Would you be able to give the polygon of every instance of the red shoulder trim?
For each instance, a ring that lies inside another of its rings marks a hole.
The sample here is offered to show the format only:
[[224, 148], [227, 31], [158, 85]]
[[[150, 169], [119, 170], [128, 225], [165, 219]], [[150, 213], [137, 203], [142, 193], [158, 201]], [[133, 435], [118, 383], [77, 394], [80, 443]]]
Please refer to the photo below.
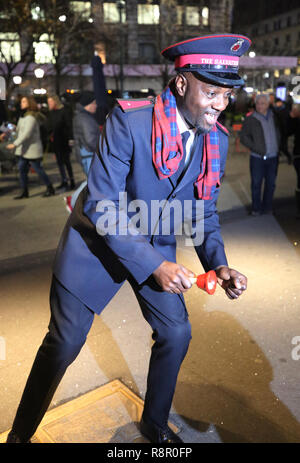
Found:
[[219, 128], [226, 134], [229, 135], [229, 133], [228, 129], [219, 122], [217, 120], [216, 124], [218, 127]]
[[153, 101], [149, 99], [118, 99], [116, 100], [124, 112], [133, 111], [131, 110], [141, 109], [149, 106], [153, 106]]

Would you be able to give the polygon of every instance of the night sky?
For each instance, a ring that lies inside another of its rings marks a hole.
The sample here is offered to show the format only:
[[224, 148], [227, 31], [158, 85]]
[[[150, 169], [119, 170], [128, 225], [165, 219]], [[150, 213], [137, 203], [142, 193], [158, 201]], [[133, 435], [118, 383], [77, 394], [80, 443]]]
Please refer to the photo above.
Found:
[[299, 8], [299, 0], [253, 0], [249, 1], [245, 0], [235, 0], [235, 4], [233, 14], [233, 30], [243, 25], [251, 24], [256, 22], [278, 14], [282, 14], [294, 9]]

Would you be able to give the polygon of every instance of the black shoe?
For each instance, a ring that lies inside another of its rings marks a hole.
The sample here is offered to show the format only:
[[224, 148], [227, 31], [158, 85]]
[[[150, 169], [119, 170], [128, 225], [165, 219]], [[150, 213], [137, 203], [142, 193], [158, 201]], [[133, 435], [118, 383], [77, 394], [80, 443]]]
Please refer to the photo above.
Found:
[[10, 431], [7, 437], [6, 443], [10, 444], [11, 443], [31, 443], [31, 441], [23, 442], [19, 437], [14, 431]]
[[23, 199], [23, 198], [27, 198], [29, 197], [28, 190], [26, 189], [24, 189], [22, 193], [19, 195], [13, 198], [16, 200]]
[[147, 423], [142, 419], [140, 423], [140, 430], [143, 435], [153, 443], [165, 444], [174, 443], [183, 443], [182, 439], [177, 435], [167, 426], [163, 428], [160, 428], [153, 424]]
[[73, 179], [71, 179], [70, 182], [70, 190], [74, 190], [76, 187], [76, 185]]
[[44, 194], [43, 193], [43, 197], [47, 197], [55, 195], [55, 191], [52, 185], [50, 185], [52, 184], [48, 185], [46, 190]]

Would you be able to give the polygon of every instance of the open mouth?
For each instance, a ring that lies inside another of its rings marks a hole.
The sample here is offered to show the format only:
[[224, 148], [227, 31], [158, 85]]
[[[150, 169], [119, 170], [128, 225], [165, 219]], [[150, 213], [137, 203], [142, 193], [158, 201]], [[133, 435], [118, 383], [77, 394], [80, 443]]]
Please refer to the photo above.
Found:
[[220, 113], [216, 114], [212, 114], [207, 112], [204, 114], [206, 122], [210, 125], [214, 125], [217, 121], [219, 114]]

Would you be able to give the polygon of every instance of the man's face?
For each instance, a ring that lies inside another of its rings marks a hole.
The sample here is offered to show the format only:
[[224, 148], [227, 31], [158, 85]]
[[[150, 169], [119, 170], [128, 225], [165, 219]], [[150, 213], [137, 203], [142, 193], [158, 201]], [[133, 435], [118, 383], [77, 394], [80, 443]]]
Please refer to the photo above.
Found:
[[268, 98], [262, 97], [256, 101], [256, 110], [257, 112], [265, 115], [267, 112], [269, 107], [269, 103], [267, 99]]
[[94, 101], [93, 101], [88, 105], [87, 105], [84, 107], [86, 111], [87, 111], [94, 114], [95, 113], [97, 109], [97, 104], [95, 99]]
[[48, 105], [50, 111], [55, 109], [56, 108], [56, 104], [54, 99], [50, 97], [50, 98], [47, 99]]
[[197, 79], [190, 71], [186, 73], [177, 75], [175, 82], [178, 94], [177, 103], [178, 108], [183, 117], [193, 126], [198, 129], [203, 133], [209, 132], [215, 124], [221, 112], [227, 107], [232, 91], [231, 87], [223, 87], [208, 83]]

